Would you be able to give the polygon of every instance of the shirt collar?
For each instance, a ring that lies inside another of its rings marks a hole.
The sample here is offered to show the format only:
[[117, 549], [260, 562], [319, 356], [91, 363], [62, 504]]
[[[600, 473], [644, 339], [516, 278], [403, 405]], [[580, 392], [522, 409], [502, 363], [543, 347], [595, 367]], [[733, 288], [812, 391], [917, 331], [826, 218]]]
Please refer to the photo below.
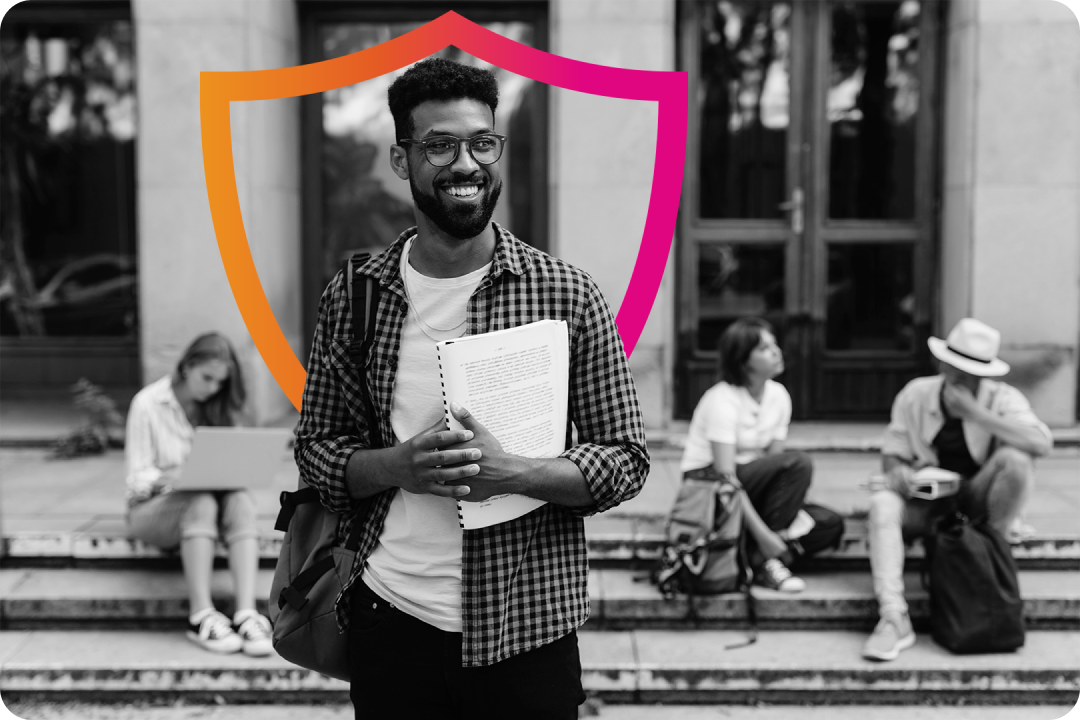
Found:
[[182, 410], [172, 386], [172, 375], [171, 373], [157, 380], [152, 386], [152, 397], [155, 402]]
[[[381, 286], [404, 296], [403, 282], [400, 271], [401, 257], [406, 241], [418, 234], [415, 226], [401, 233], [388, 249], [372, 258], [358, 269], [361, 273], [377, 278]], [[496, 245], [491, 268], [486, 279], [494, 280], [501, 276], [504, 271], [520, 276], [531, 270], [533, 261], [526, 251], [524, 243], [503, 227], [493, 222], [496, 233]]]

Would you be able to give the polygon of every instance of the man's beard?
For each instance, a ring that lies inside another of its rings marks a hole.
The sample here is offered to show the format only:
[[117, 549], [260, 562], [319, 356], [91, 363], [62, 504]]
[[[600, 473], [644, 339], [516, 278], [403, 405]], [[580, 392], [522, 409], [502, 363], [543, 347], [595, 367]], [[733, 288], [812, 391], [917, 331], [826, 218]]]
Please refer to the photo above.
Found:
[[[476, 205], [455, 204], [451, 205], [440, 198], [437, 190], [431, 195], [421, 192], [410, 175], [409, 181], [412, 197], [418, 209], [442, 231], [455, 238], [463, 240], [472, 238], [483, 232], [490, 223], [501, 192], [502, 183], [481, 185], [487, 190], [485, 199]], [[450, 181], [457, 183], [467, 182], [469, 178], [454, 176]]]

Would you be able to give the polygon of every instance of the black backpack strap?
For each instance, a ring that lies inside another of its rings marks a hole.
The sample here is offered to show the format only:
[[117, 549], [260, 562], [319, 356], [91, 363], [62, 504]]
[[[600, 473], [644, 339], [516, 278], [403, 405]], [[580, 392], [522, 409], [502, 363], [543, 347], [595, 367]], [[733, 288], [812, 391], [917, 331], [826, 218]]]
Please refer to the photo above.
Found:
[[[348, 295], [352, 313], [352, 337], [349, 344], [349, 354], [359, 373], [363, 375], [374, 332], [380, 292], [380, 284], [371, 276], [364, 276], [364, 282], [357, 282], [360, 267], [370, 259], [370, 253], [361, 252], [350, 255], [345, 267]], [[373, 440], [376, 436], [375, 407], [368, 388], [367, 379], [363, 378], [360, 384], [367, 411], [367, 420]]]
[[[742, 574], [742, 590], [745, 602], [747, 619], [749, 626], [746, 639], [741, 642], [725, 645], [725, 650], [745, 647], [756, 643], [758, 638], [757, 616], [755, 598], [752, 591], [753, 579], [753, 572], [749, 562], [749, 556], [747, 548], [745, 516], [742, 529], [739, 535], [738, 548], [738, 561]], [[740, 488], [739, 492], [742, 493], [746, 491]]]
[[360, 267], [370, 259], [370, 253], [362, 252], [351, 255], [346, 262], [346, 272], [348, 295], [352, 312], [352, 337], [349, 348], [350, 355], [359, 369], [363, 370], [370, 345], [378, 304], [380, 289], [379, 283], [369, 276], [364, 276], [364, 282], [357, 282]]
[[308, 601], [306, 591], [312, 587], [319, 578], [335, 568], [335, 564], [333, 556], [329, 554], [302, 572], [295, 578], [290, 586], [283, 588], [278, 597], [278, 607], [282, 609], [287, 602], [294, 610], [300, 610]]
[[311, 502], [317, 502], [319, 498], [318, 491], [313, 487], [308, 486], [293, 492], [283, 491], [280, 495], [280, 502], [281, 508], [275, 522], [275, 530], [286, 532], [288, 527], [297, 506]]

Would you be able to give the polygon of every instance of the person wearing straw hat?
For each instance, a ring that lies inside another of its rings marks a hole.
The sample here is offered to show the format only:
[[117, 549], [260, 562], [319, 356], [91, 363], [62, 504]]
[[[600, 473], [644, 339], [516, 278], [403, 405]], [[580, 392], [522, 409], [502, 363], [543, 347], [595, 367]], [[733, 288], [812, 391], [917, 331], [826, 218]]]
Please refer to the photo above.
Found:
[[[1049, 453], [1053, 439], [1047, 426], [1034, 414], [1027, 399], [1018, 390], [996, 379], [1009, 373], [1009, 365], [997, 357], [1000, 346], [999, 332], [974, 318], [961, 319], [945, 339], [928, 338], [929, 350], [940, 361], [940, 374], [911, 380], [895, 398], [882, 447], [883, 483], [871, 496], [869, 520], [870, 563], [881, 619], [863, 647], [863, 658], [888, 661], [916, 642], [903, 592], [904, 536], [917, 536], [929, 529], [933, 518], [956, 508], [973, 517], [985, 517], [989, 525], [1005, 536], [1018, 518], [1034, 486], [1033, 458]], [[914, 471], [931, 466], [956, 473], [962, 478], [956, 496], [927, 500], [910, 496]]]

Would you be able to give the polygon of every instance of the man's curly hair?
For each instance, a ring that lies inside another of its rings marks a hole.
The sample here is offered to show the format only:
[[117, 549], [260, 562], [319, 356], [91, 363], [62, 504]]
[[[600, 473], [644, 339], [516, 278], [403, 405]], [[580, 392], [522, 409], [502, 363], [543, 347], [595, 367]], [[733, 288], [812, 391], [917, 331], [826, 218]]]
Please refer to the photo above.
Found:
[[494, 115], [498, 103], [499, 89], [494, 73], [488, 70], [462, 64], [433, 56], [417, 63], [393, 82], [388, 89], [388, 100], [398, 139], [410, 138], [415, 129], [411, 114], [414, 108], [429, 100], [444, 101], [463, 99], [476, 100], [487, 104]]

